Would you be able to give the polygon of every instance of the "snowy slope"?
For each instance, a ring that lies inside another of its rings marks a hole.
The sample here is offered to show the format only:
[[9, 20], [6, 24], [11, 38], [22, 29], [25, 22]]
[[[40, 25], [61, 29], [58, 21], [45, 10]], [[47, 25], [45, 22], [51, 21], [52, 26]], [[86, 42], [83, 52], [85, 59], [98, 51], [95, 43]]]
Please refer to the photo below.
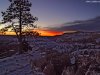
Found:
[[[27, 53], [22, 54], [20, 55], [16, 54], [11, 57], [3, 58], [5, 59], [0, 59], [0, 75], [42, 75], [44, 74], [35, 70], [34, 71], [31, 64], [31, 60], [39, 59], [44, 56], [45, 56], [47, 50], [48, 51], [57, 51], [62, 53], [63, 52], [71, 52], [72, 55], [78, 55], [84, 53], [84, 51], [88, 50], [86, 51], [90, 52], [88, 51], [94, 51], [94, 53], [98, 51], [100, 51], [100, 45], [96, 45], [95, 48], [91, 48], [93, 47], [89, 48], [88, 47], [84, 49], [81, 49], [86, 45], [87, 46], [91, 46], [93, 45], [91, 41], [91, 43], [85, 42], [88, 44], [81, 43], [82, 39], [85, 39], [90, 38], [90, 35], [91, 33], [85, 34], [87, 33], [78, 33], [76, 34], [68, 35], [66, 34], [59, 37], [48, 38], [46, 37], [40, 37], [33, 39], [34, 38], [29, 38], [29, 40], [28, 40], [32, 47], [33, 47], [33, 51], [31, 51]], [[100, 41], [100, 38], [99, 37], [94, 39], [97, 41]], [[74, 63], [74, 58], [72, 58], [71, 63]], [[82, 47], [82, 48], [78, 48], [81, 47]], [[92, 37], [93, 38], [94, 35]], [[93, 34], [95, 33], [92, 33]], [[79, 40], [81, 41], [78, 41]], [[67, 42], [68, 41], [70, 42]], [[36, 74], [33, 74], [34, 73]]]
[[30, 52], [25, 54], [19, 55], [14, 55], [14, 56], [2, 59], [0, 59], [0, 75], [33, 75], [33, 71], [30, 63], [31, 60], [37, 59], [41, 57], [40, 53], [38, 51], [36, 52]]

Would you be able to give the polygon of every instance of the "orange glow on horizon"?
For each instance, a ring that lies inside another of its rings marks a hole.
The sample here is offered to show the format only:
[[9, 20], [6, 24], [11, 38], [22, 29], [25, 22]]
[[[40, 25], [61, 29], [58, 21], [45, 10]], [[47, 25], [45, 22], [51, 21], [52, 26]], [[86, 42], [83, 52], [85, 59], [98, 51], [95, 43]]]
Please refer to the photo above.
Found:
[[[41, 36], [50, 36], [61, 35], [64, 33], [62, 32], [49, 30], [44, 30], [38, 29], [40, 30], [34, 30], [37, 31], [39, 33], [40, 33]], [[16, 35], [15, 32], [6, 32], [6, 35]]]
[[61, 35], [64, 33], [62, 32], [49, 30], [35, 30], [40, 33], [41, 36], [50, 36]]
[[[39, 30], [34, 30], [37, 31], [39, 33], [40, 33], [41, 36], [51, 36], [62, 35], [64, 33], [73, 33], [77, 31], [63, 31], [65, 32], [55, 31], [49, 30], [37, 29]], [[15, 32], [6, 32], [5, 36], [6, 35], [16, 35]], [[0, 35], [2, 35], [1, 33]]]

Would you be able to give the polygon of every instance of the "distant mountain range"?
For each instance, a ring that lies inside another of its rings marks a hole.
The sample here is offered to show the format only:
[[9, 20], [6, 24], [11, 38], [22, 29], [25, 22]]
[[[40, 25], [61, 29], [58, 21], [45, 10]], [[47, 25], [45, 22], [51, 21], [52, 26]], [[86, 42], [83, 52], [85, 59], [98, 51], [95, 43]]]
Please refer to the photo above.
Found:
[[54, 28], [54, 30], [64, 31], [69, 30], [73, 30], [86, 31], [100, 31], [100, 16], [89, 20], [79, 21], [71, 22], [63, 24], [62, 25], [62, 26], [58, 28]]

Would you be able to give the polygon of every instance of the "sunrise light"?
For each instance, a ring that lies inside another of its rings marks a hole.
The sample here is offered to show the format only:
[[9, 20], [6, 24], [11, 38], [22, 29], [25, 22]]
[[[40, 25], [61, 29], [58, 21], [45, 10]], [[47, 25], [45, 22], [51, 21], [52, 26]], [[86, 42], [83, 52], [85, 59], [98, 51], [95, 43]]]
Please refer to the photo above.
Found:
[[[39, 35], [42, 36], [51, 36], [62, 35], [63, 33], [64, 32], [56, 31], [44, 30], [34, 30], [36, 31], [41, 34]], [[16, 33], [15, 32], [11, 32], [9, 31], [4, 33], [7, 35], [16, 35]], [[2, 34], [2, 33], [1, 32], [1, 34]]]
[[64, 34], [62, 33], [64, 32], [56, 31], [44, 30], [37, 30], [37, 33], [38, 31], [41, 35], [42, 36], [52, 36]]

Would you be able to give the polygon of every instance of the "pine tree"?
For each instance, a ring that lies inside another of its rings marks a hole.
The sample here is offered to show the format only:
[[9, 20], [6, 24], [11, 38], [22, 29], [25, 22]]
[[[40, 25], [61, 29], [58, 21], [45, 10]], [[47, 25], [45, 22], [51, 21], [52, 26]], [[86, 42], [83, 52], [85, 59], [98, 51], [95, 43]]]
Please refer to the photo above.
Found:
[[[24, 37], [22, 35], [23, 30], [25, 27], [26, 26], [30, 26], [34, 28], [35, 27], [37, 27], [32, 24], [37, 20], [37, 17], [33, 17], [31, 13], [30, 12], [30, 7], [32, 6], [31, 2], [28, 1], [30, 0], [9, 0], [10, 4], [10, 5], [6, 11], [5, 12], [1, 12], [3, 17], [3, 23], [13, 23], [9, 26], [7, 27], [12, 27], [13, 29], [16, 33], [18, 40], [20, 44], [20, 49], [23, 49], [21, 47], [22, 45], [22, 41]], [[16, 21], [18, 25], [15, 25], [15, 23]]]

